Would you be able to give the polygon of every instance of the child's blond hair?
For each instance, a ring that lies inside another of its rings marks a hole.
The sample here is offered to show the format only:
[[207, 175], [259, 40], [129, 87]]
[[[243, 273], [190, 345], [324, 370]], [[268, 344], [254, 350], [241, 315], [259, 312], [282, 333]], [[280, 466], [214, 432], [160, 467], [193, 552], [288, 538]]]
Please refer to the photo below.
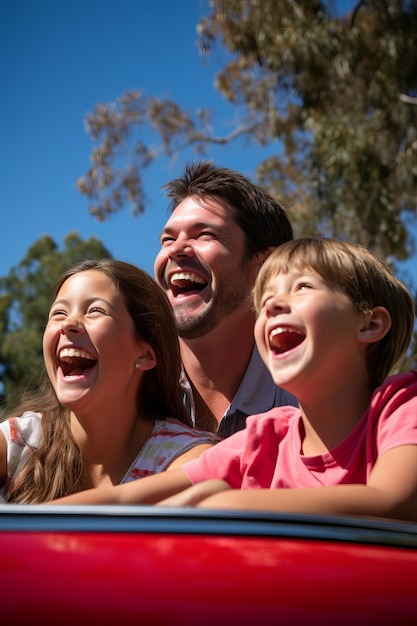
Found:
[[267, 281], [273, 276], [295, 270], [310, 269], [317, 273], [333, 288], [344, 292], [352, 301], [357, 309], [365, 313], [378, 306], [385, 307], [390, 314], [392, 322], [391, 328], [385, 336], [377, 342], [369, 345], [367, 359], [367, 365], [372, 390], [380, 385], [386, 377], [404, 357], [412, 338], [415, 320], [415, 305], [406, 286], [396, 278], [373, 252], [363, 246], [327, 238], [302, 238], [282, 244], [271, 253], [263, 265], [257, 278], [253, 292], [255, 310], [259, 313], [261, 300]]

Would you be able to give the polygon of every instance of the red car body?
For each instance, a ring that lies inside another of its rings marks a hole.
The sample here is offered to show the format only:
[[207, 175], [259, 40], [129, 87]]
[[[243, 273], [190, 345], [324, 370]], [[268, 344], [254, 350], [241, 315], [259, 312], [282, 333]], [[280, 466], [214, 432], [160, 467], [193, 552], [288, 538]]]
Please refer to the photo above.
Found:
[[195, 626], [248, 625], [252, 626], [314, 624], [340, 626], [417, 624], [417, 525], [385, 520], [210, 511], [153, 507], [68, 507], [0, 505], [0, 536], [1, 624], [56, 625], [162, 625]]

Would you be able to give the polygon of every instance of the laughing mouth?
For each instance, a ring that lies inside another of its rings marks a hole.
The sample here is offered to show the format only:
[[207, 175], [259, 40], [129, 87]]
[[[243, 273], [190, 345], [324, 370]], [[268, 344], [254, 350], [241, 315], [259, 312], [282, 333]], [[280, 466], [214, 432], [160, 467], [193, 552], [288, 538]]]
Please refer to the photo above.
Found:
[[294, 348], [303, 342], [305, 338], [305, 334], [292, 328], [282, 327], [276, 327], [269, 333], [269, 345], [272, 351], [277, 354], [281, 354]]
[[185, 294], [189, 292], [202, 291], [209, 283], [193, 272], [187, 272], [183, 271], [173, 273], [169, 278], [169, 286], [172, 292], [175, 297], [181, 294]]
[[63, 373], [64, 377], [80, 375], [93, 368], [97, 364], [97, 359], [88, 352], [79, 348], [63, 348], [59, 353], [58, 357], [59, 359], [59, 366]]

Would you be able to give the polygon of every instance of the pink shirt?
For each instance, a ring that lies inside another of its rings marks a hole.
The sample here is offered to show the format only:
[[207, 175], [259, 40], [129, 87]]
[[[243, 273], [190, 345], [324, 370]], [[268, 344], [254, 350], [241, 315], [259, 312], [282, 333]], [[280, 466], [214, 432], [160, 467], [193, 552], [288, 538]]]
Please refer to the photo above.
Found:
[[232, 488], [294, 488], [322, 486], [347, 483], [365, 484], [378, 457], [390, 449], [402, 445], [417, 444], [417, 371], [390, 376], [374, 393], [369, 407], [349, 435], [334, 449], [318, 456], [305, 456], [301, 453], [300, 422], [301, 418], [300, 409], [293, 407], [277, 407], [265, 413], [248, 417], [245, 429], [232, 435], [205, 452], [197, 459], [185, 463], [182, 468], [193, 484], [213, 477], [226, 480]]

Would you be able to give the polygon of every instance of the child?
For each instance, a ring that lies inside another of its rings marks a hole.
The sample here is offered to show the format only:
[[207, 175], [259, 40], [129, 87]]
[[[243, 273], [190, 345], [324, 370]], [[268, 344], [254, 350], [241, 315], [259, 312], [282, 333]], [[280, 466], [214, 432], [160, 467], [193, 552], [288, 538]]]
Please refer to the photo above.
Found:
[[155, 503], [166, 505], [195, 505], [206, 507], [377, 516], [417, 521], [417, 372], [388, 376], [403, 357], [411, 340], [414, 324], [414, 305], [407, 290], [370, 251], [360, 246], [327, 239], [306, 238], [286, 243], [271, 253], [260, 271], [254, 290], [256, 314], [255, 337], [260, 353], [276, 384], [297, 396], [300, 407], [277, 407], [266, 413], [248, 418], [246, 429], [229, 437], [179, 469], [129, 485], [79, 494], [82, 502]]
[[99, 485], [121, 483], [165, 470], [199, 454], [218, 440], [216, 436], [193, 429], [183, 404], [183, 394], [180, 382], [181, 363], [178, 340], [172, 309], [165, 294], [148, 274], [134, 265], [110, 259], [82, 262], [69, 269], [59, 282], [44, 334], [43, 347], [46, 373], [44, 386], [39, 393], [24, 400], [11, 418], [0, 424], [0, 496], [11, 502], [38, 503]]

